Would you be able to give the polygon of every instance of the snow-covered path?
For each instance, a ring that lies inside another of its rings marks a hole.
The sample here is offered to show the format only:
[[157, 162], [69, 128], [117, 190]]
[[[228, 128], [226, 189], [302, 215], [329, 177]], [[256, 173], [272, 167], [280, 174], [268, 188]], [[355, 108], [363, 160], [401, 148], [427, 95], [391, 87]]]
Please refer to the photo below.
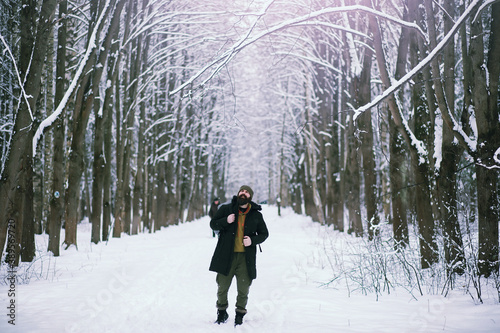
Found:
[[[305, 216], [298, 216], [287, 210], [279, 218], [275, 207], [265, 205], [263, 213], [271, 235], [257, 255], [257, 278], [251, 286], [247, 315], [242, 327], [233, 328], [234, 315], [235, 285], [230, 290], [230, 320], [224, 325], [212, 324], [216, 317], [215, 300], [216, 286], [214, 273], [207, 270], [217, 240], [211, 236], [208, 216], [193, 222], [167, 228], [154, 234], [143, 234], [110, 240], [109, 244], [89, 245], [90, 225], [82, 224], [79, 231], [79, 251], [70, 249], [57, 258], [41, 253], [31, 272], [44, 278], [33, 276], [30, 283], [17, 285], [16, 307], [16, 326], [8, 325], [5, 314], [0, 322], [0, 332], [222, 332], [416, 332], [500, 332], [500, 308], [498, 304], [474, 305], [467, 294], [445, 298], [438, 296], [425, 296], [416, 300], [404, 291], [375, 299], [374, 295], [349, 294], [345, 288], [327, 288], [320, 286], [332, 275], [328, 259], [323, 252], [324, 240], [334, 231], [313, 223]], [[6, 285], [0, 285], [0, 303], [5, 310], [9, 300]], [[38, 237], [39, 249], [45, 249], [46, 237]]]

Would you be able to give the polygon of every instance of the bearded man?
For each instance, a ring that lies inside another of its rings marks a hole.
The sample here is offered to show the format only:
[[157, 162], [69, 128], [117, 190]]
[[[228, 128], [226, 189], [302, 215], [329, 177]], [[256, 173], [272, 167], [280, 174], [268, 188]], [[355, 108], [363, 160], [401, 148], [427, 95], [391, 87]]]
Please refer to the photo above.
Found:
[[217, 272], [216, 281], [218, 286], [217, 297], [217, 325], [226, 322], [229, 316], [227, 312], [228, 304], [228, 291], [234, 276], [236, 276], [237, 288], [235, 326], [243, 324], [243, 317], [247, 312], [246, 307], [248, 300], [249, 289], [252, 282], [256, 277], [256, 246], [266, 240], [269, 234], [261, 212], [261, 206], [252, 201], [253, 191], [249, 186], [243, 185], [229, 204], [220, 207], [210, 222], [210, 227], [215, 231], [219, 231], [219, 238], [210, 265], [210, 271]]

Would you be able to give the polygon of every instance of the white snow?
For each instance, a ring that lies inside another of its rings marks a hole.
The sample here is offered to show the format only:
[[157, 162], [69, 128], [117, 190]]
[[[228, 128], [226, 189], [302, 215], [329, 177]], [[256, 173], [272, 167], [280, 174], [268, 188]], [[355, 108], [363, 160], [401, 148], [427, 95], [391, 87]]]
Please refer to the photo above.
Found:
[[[296, 215], [289, 209], [282, 209], [282, 217], [277, 216], [277, 207], [263, 205], [263, 213], [270, 232], [268, 240], [262, 244], [262, 252], [257, 253], [257, 278], [251, 286], [247, 315], [241, 327], [234, 328], [235, 281], [230, 291], [229, 321], [222, 325], [214, 325], [216, 292], [215, 273], [207, 271], [216, 242], [209, 227], [209, 217], [204, 217], [196, 221], [166, 228], [156, 233], [127, 236], [96, 245], [90, 243], [90, 223], [79, 224], [78, 239], [79, 249], [62, 250], [60, 257], [53, 257], [45, 252], [48, 240], [46, 235], [37, 236], [37, 259], [28, 269], [20, 267], [16, 288], [16, 326], [8, 325], [7, 307], [9, 303], [8, 286], [0, 284], [0, 304], [3, 312], [0, 318], [0, 332], [232, 332], [371, 332], [500, 332], [500, 306], [493, 295], [488, 298], [484, 295], [485, 304], [476, 305], [470, 296], [461, 291], [451, 291], [447, 298], [437, 295], [412, 296], [405, 290], [393, 290], [378, 297], [349, 288], [345, 281], [324, 286], [333, 276], [332, 268], [339, 264], [325, 254], [325, 249], [333, 248], [342, 253], [354, 247], [345, 242], [360, 242], [360, 238], [355, 238], [312, 222], [308, 217]], [[0, 276], [5, 279], [6, 267], [4, 263]]]

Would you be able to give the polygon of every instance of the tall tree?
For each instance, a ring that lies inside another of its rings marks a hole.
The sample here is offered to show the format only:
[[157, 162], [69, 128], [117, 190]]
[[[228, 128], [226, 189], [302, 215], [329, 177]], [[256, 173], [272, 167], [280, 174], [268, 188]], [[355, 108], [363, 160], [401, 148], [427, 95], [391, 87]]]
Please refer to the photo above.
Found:
[[112, 127], [113, 113], [115, 105], [114, 100], [119, 99], [119, 95], [114, 93], [119, 85], [117, 81], [119, 72], [120, 60], [121, 59], [119, 49], [120, 45], [119, 40], [119, 32], [117, 28], [113, 33], [112, 41], [107, 67], [107, 79], [110, 83], [106, 88], [102, 107], [103, 117], [103, 139], [104, 161], [103, 176], [102, 219], [102, 240], [106, 242], [109, 238], [109, 234], [111, 226], [112, 210], [112, 198], [111, 194], [112, 180]]
[[[442, 131], [442, 152], [441, 163], [438, 169], [437, 191], [438, 189], [440, 219], [443, 230], [445, 258], [449, 272], [463, 272], [465, 267], [465, 262], [462, 238], [458, 216], [457, 193], [457, 175], [460, 156], [463, 154], [464, 149], [454, 139], [453, 131], [447, 126], [443, 126]], [[455, 44], [453, 39], [445, 48], [443, 54], [443, 82], [446, 105], [439, 106], [442, 108], [446, 107], [450, 109], [450, 113], [455, 115], [455, 102], [456, 98], [455, 93]], [[444, 30], [445, 34], [451, 30], [455, 16], [455, 6], [453, 1], [444, 1], [443, 8], [446, 13], [443, 16]], [[426, 2], [427, 15], [434, 15], [429, 10], [432, 4]], [[432, 76], [437, 77], [438, 73], [433, 72], [440, 67], [432, 66]]]
[[32, 166], [33, 154], [32, 150], [34, 131], [34, 118], [36, 114], [36, 104], [40, 91], [41, 76], [44, 60], [47, 50], [47, 40], [51, 33], [52, 17], [55, 11], [57, 0], [44, 0], [42, 4], [38, 15], [35, 1], [23, 0], [21, 10], [21, 32], [19, 68], [19, 77], [26, 78], [23, 82], [23, 91], [18, 109], [16, 113], [11, 143], [0, 181], [0, 255], [3, 250], [9, 225], [16, 230], [11, 230], [15, 236], [15, 253], [11, 253], [16, 262], [21, 253], [23, 261], [31, 261], [35, 253], [34, 242], [32, 193], [33, 189]]
[[[401, 125], [397, 125], [394, 118], [391, 114], [390, 108], [388, 108], [389, 134], [390, 141], [389, 146], [390, 155], [389, 168], [389, 172], [391, 191], [391, 210], [395, 248], [405, 248], [409, 241], [407, 214], [405, 200], [405, 184], [404, 186], [405, 173], [404, 162], [406, 158], [405, 142], [401, 133], [402, 130]], [[407, 27], [402, 27], [398, 45], [395, 75], [395, 79], [401, 79], [406, 73], [406, 67], [409, 49], [410, 36], [412, 35], [411, 29]], [[416, 18], [416, 12], [415, 2], [405, 0], [403, 4], [403, 19], [406, 21], [414, 21]], [[404, 100], [403, 93], [401, 90], [398, 94], [398, 100]]]
[[[396, 126], [402, 135], [411, 153], [413, 162], [417, 163], [415, 168], [417, 184], [422, 185], [422, 191], [418, 191], [417, 216], [419, 223], [419, 229], [421, 236], [420, 240], [421, 260], [421, 264], [423, 268], [427, 268], [437, 261], [436, 245], [434, 237], [435, 228], [433, 218], [426, 215], [429, 214], [430, 202], [430, 195], [426, 173], [426, 162], [421, 163], [428, 158], [427, 153], [423, 148], [422, 142], [417, 139], [411, 131], [402, 115], [402, 111], [395, 98], [392, 94], [388, 99], [389, 108]], [[376, 17], [370, 16], [370, 26], [374, 36], [374, 44], [380, 76], [384, 87], [387, 88], [391, 86], [390, 76], [387, 67], [386, 58], [382, 42], [382, 35]]]
[[480, 16], [471, 16], [469, 47], [469, 54], [471, 58], [472, 74], [472, 101], [477, 127], [477, 153], [475, 157], [477, 180], [478, 217], [479, 235], [478, 257], [480, 274], [488, 276], [499, 271], [499, 227], [500, 215], [498, 182], [500, 165], [500, 128], [498, 107], [499, 103], [499, 96], [498, 85], [500, 77], [500, 22], [500, 3], [494, 3], [491, 7], [491, 15], [485, 15], [486, 19], [490, 19], [491, 28], [488, 44], [488, 51], [484, 53], [484, 32], [482, 15], [478, 11], [480, 4], [475, 7], [474, 13]]
[[[359, 133], [359, 137], [356, 141], [358, 146], [356, 150], [360, 152], [360, 156], [362, 160], [361, 168], [363, 173], [364, 185], [364, 200], [366, 208], [366, 214], [369, 239], [372, 239], [379, 223], [377, 203], [377, 176], [374, 152], [373, 128], [371, 111], [367, 109], [358, 119], [357, 133]], [[373, 53], [371, 47], [369, 46], [360, 51], [362, 61], [361, 70], [358, 76], [354, 76], [351, 83], [353, 92], [351, 95], [354, 99], [352, 104], [357, 108], [370, 102], [371, 98], [371, 84], [372, 62]], [[362, 27], [360, 23], [358, 29], [364, 31], [369, 29], [369, 23]], [[369, 1], [364, 4], [369, 6]]]
[[[142, 80], [142, 86], [140, 94], [140, 102], [138, 107], [140, 111], [138, 129], [136, 169], [134, 178], [133, 201], [133, 217], [131, 234], [137, 234], [140, 228], [140, 223], [142, 219], [149, 215], [148, 212], [147, 199], [145, 195], [146, 178], [147, 173], [145, 172], [146, 144], [145, 131], [147, 127], [146, 109], [145, 88], [147, 82], [145, 77]], [[151, 37], [148, 34], [147, 30], [144, 37], [143, 34], [138, 36], [138, 44], [141, 50], [141, 56], [137, 58], [139, 68], [137, 80], [139, 79], [139, 75], [147, 69], [147, 60]], [[153, 7], [149, 7], [149, 13], [146, 12], [149, 0], [144, 0], [142, 3], [142, 8], [140, 14], [141, 18], [151, 13]], [[148, 224], [144, 221], [146, 226]]]
[[[113, 34], [113, 30], [118, 29], [120, 21], [120, 15], [126, 0], [106, 2], [102, 7], [94, 3], [95, 7], [91, 19], [87, 47], [91, 49], [91, 53], [85, 66], [79, 89], [77, 91], [75, 97], [75, 106], [73, 114], [73, 125], [72, 132], [71, 151], [68, 162], [68, 183], [65, 194], [65, 240], [66, 248], [72, 245], [77, 245], [77, 227], [78, 219], [77, 208], [80, 196], [79, 192], [84, 167], [83, 158], [85, 153], [83, 144], [88, 121], [94, 104], [94, 97], [98, 95], [99, 84], [104, 67], [111, 44]], [[104, 18], [111, 17], [108, 28], [103, 41], [99, 48], [95, 47], [97, 42], [96, 38], [103, 30], [105, 26]]]
[[[60, 233], [64, 209], [63, 206], [64, 182], [65, 178], [64, 167], [64, 155], [65, 119], [64, 114], [57, 118], [53, 125], [53, 154], [52, 185], [50, 193], [48, 224], [49, 236], [48, 251], [51, 251], [55, 256], [59, 256], [60, 240]], [[56, 70], [56, 89], [54, 99], [54, 104], [57, 105], [62, 101], [66, 87], [65, 85], [66, 81], [66, 64], [67, 28], [68, 22], [66, 17], [68, 8], [67, 0], [59, 2], [59, 18], [61, 21], [58, 30]]]

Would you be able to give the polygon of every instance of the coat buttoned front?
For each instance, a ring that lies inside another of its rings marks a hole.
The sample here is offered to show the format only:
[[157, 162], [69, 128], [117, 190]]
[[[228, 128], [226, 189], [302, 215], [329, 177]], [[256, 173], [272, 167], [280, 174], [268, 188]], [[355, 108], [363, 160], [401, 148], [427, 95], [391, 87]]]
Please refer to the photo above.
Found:
[[[226, 275], [229, 273], [234, 253], [234, 245], [237, 229], [237, 220], [232, 223], [227, 223], [227, 217], [231, 214], [239, 215], [238, 209], [237, 198], [235, 195], [230, 203], [221, 206], [210, 222], [210, 227], [219, 232], [219, 237], [210, 265], [209, 270]], [[244, 236], [250, 237], [251, 241], [251, 245], [245, 248], [245, 256], [247, 269], [250, 279], [256, 279], [256, 251], [257, 245], [265, 241], [269, 235], [268, 230], [261, 213], [261, 206], [253, 202], [250, 202], [251, 207], [245, 218], [244, 231]]]

